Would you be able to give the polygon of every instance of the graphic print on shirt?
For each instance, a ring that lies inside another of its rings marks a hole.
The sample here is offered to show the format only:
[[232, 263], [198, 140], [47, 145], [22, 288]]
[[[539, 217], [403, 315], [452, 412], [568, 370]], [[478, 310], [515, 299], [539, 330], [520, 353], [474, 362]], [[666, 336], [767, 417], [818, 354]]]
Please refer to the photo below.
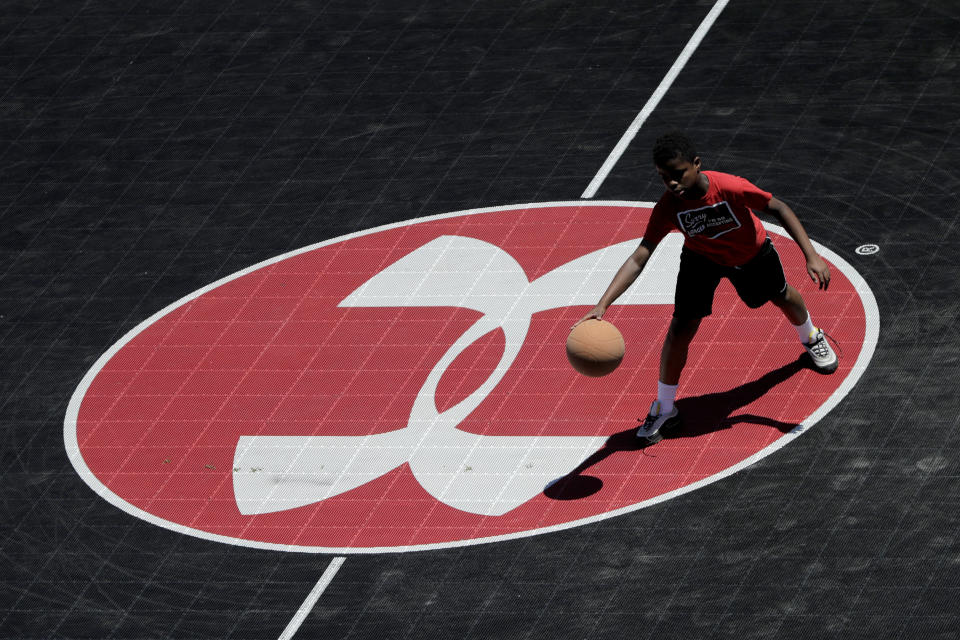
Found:
[[680, 229], [689, 237], [700, 235], [713, 239], [741, 227], [741, 224], [725, 200], [719, 203], [706, 207], [678, 212], [677, 216]]

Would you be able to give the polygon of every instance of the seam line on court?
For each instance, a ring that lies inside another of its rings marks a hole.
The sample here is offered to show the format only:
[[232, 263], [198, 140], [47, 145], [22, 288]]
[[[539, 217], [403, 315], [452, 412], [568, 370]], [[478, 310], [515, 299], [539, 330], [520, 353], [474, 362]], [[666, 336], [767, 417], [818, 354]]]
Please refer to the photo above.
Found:
[[[605, 180], [647, 119], [662, 99], [727, 4], [729, 0], [717, 0], [652, 95], [622, 136], [580, 198], [591, 199]], [[333, 558], [329, 565], [277, 640], [291, 640], [326, 588], [332, 581], [346, 558], [341, 555]]]

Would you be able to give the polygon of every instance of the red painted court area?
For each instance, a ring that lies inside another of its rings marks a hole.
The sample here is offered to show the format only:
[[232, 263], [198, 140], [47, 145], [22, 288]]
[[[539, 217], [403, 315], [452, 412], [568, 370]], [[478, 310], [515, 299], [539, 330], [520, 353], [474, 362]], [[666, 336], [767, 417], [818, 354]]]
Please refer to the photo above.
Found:
[[[841, 366], [834, 375], [823, 376], [805, 367], [794, 331], [773, 305], [750, 311], [724, 282], [693, 346], [680, 391], [683, 426], [668, 439], [643, 451], [636, 447], [632, 432], [655, 393], [660, 346], [673, 307], [667, 304], [614, 306], [607, 316], [624, 334], [628, 352], [619, 370], [599, 380], [578, 375], [567, 364], [563, 346], [570, 327], [589, 307], [576, 306], [535, 313], [523, 346], [505, 376], [458, 428], [479, 435], [604, 436], [607, 443], [562, 481], [500, 517], [457, 510], [426, 493], [405, 464], [346, 493], [300, 507], [246, 516], [237, 509], [233, 474], [258, 472], [233, 466], [240, 436], [352, 436], [387, 433], [406, 427], [416, 397], [439, 358], [481, 316], [477, 311], [447, 307], [344, 308], [336, 306], [367, 280], [412, 251], [441, 236], [460, 236], [487, 241], [515, 258], [530, 281], [587, 253], [642, 236], [650, 209], [641, 206], [585, 204], [481, 212], [392, 227], [319, 246], [249, 271], [174, 307], [136, 332], [98, 369], [80, 403], [76, 438], [86, 467], [118, 501], [200, 535], [226, 536], [245, 544], [356, 550], [458, 543], [568, 525], [639, 505], [722, 473], [784, 438], [830, 399], [850, 373], [865, 339], [866, 319], [859, 292], [836, 266], [829, 291], [817, 291], [805, 273], [802, 255], [790, 239], [771, 232], [791, 283], [803, 293], [814, 319], [842, 345]], [[488, 378], [504, 350], [504, 332], [497, 330], [485, 334], [455, 359], [437, 386], [436, 403], [440, 412], [463, 400]]]

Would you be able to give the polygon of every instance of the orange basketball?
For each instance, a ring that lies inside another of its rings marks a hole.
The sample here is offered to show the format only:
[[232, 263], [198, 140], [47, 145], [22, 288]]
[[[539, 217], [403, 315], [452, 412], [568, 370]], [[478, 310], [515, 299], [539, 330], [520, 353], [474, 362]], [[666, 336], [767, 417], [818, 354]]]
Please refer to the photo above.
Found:
[[573, 328], [566, 342], [566, 351], [568, 359], [575, 370], [584, 375], [598, 377], [609, 374], [618, 367], [625, 353], [625, 343], [622, 335], [616, 327], [609, 322], [598, 319], [589, 319]]

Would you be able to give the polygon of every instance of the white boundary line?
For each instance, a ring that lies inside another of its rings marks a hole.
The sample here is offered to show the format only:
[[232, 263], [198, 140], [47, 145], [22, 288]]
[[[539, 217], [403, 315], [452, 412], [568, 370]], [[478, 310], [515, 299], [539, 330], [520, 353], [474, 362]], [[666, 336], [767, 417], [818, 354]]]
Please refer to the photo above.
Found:
[[338, 556], [333, 559], [318, 581], [279, 637], [278, 640], [290, 640], [295, 634], [326, 588], [331, 583], [339, 569], [345, 561], [346, 557]]
[[727, 4], [729, 0], [718, 0], [704, 19], [650, 98], [628, 128], [607, 158], [599, 171], [582, 194], [581, 198], [588, 199], [593, 198], [599, 188], [618, 161], [649, 116], [657, 106], [689, 59], [696, 50], [703, 39]]
[[[576, 208], [620, 206], [652, 208], [653, 203], [648, 202], [575, 200], [571, 201], [507, 205], [453, 212], [393, 223], [334, 238], [289, 252], [253, 265], [206, 286], [165, 307], [132, 329], [106, 351], [92, 366], [84, 377], [71, 398], [64, 421], [64, 437], [67, 454], [78, 475], [101, 497], [128, 514], [166, 529], [212, 541], [259, 549], [330, 554], [378, 554], [461, 547], [516, 539], [585, 525], [651, 506], [697, 489], [735, 473], [774, 452], [808, 430], [847, 395], [865, 371], [873, 355], [879, 335], [879, 312], [875, 298], [868, 284], [852, 266], [831, 250], [813, 241], [816, 250], [848, 278], [859, 295], [865, 314], [865, 333], [863, 347], [851, 371], [827, 400], [801, 424], [759, 452], [735, 465], [702, 480], [651, 499], [612, 511], [555, 525], [508, 534], [443, 543], [389, 547], [354, 548], [318, 547], [250, 541], [196, 529], [166, 520], [132, 505], [106, 487], [87, 466], [80, 451], [76, 430], [79, 408], [86, 392], [99, 372], [114, 355], [143, 330], [175, 309], [228, 282], [270, 265], [317, 248], [394, 228], [448, 218], [504, 211], [565, 206]], [[770, 232], [789, 238], [785, 230], [779, 226], [763, 223]]]

